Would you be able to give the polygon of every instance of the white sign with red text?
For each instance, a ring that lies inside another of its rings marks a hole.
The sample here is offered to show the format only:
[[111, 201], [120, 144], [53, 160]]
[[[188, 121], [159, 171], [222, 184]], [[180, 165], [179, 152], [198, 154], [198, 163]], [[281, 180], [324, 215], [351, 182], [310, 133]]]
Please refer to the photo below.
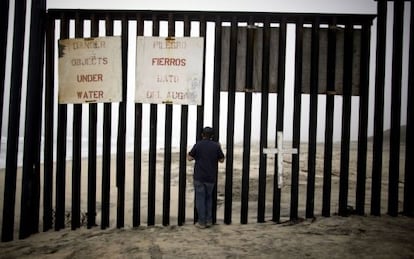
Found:
[[139, 36], [137, 39], [136, 88], [135, 101], [141, 103], [158, 103], [175, 104], [198, 105], [202, 104], [203, 61], [204, 55], [204, 39], [201, 37], [147, 37]]
[[122, 76], [121, 37], [97, 37], [95, 38], [80, 38], [59, 40], [59, 61], [58, 65], [59, 75], [59, 90], [58, 99], [60, 104], [71, 103], [93, 103], [116, 102], [122, 101]]

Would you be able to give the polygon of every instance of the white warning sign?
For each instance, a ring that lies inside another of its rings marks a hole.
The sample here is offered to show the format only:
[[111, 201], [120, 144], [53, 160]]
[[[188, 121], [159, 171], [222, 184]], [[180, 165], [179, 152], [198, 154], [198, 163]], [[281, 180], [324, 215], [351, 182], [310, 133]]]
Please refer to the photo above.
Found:
[[204, 38], [200, 37], [148, 37], [138, 36], [137, 41], [136, 90], [135, 98], [136, 102], [145, 103], [161, 103], [174, 104], [201, 105], [202, 101], [203, 66], [204, 50]]
[[121, 37], [97, 37], [95, 38], [80, 38], [59, 40], [59, 60], [58, 64], [59, 76], [59, 103], [93, 103], [116, 102], [122, 101], [122, 76]]

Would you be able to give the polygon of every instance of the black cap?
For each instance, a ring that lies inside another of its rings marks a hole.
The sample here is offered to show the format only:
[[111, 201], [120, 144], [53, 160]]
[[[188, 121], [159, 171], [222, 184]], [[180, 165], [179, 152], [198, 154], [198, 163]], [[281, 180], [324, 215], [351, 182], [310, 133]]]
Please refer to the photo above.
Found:
[[204, 127], [202, 131], [202, 133], [205, 137], [210, 138], [212, 138], [214, 136], [214, 132], [213, 128], [209, 127]]

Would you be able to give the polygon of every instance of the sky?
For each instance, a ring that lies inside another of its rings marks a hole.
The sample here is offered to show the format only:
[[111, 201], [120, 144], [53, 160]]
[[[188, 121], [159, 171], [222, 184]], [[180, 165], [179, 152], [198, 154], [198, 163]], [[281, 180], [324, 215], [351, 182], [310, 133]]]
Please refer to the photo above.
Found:
[[286, 12], [307, 12], [324, 13], [328, 12], [353, 13], [376, 13], [376, 2], [373, 0], [287, 0], [256, 0], [252, 1], [242, 0], [208, 0], [204, 1], [190, 0], [158, 0], [148, 1], [126, 0], [94, 0], [82, 1], [74, 0], [70, 1], [66, 0], [47, 0], [47, 8], [60, 8], [115, 9], [130, 9], [153, 10], [191, 10], [224, 11], [243, 11]]

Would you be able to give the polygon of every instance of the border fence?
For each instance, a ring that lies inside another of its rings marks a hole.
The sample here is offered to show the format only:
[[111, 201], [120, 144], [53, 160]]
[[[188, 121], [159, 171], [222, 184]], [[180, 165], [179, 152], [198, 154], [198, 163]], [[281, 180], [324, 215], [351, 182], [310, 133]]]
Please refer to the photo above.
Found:
[[[341, 14], [167, 11], [97, 10], [46, 10], [45, 0], [33, 1], [31, 9], [24, 138], [21, 191], [19, 238], [25, 238], [39, 231], [39, 215], [43, 215], [42, 221], [43, 231], [65, 229], [65, 205], [68, 185], [66, 175], [71, 173], [71, 229], [81, 227], [81, 179], [83, 127], [88, 127], [87, 146], [87, 228], [97, 225], [97, 190], [101, 190], [100, 225], [102, 229], [110, 227], [111, 138], [114, 111], [118, 111], [115, 173], [117, 197], [116, 206], [116, 228], [125, 226], [125, 184], [133, 184], [132, 227], [141, 226], [141, 178], [144, 173], [148, 173], [147, 208], [146, 225], [156, 225], [156, 189], [157, 157], [160, 119], [158, 115], [161, 108], [165, 110], [163, 154], [163, 196], [162, 225], [171, 225], [170, 201], [172, 163], [178, 163], [178, 226], [186, 222], [187, 158], [188, 144], [197, 140], [188, 139], [189, 105], [182, 106], [134, 103], [134, 113], [128, 113], [127, 106], [129, 52], [131, 48], [129, 36], [130, 27], [136, 28], [136, 36], [160, 36], [160, 23], [167, 23], [168, 36], [176, 36], [177, 25], [185, 37], [190, 37], [197, 26], [198, 36], [208, 41], [213, 36], [214, 47], [212, 88], [207, 88], [203, 82], [203, 104], [196, 108], [196, 136], [200, 136], [204, 121], [204, 110], [212, 110], [212, 128], [220, 129], [220, 117], [226, 116], [224, 223], [232, 223], [233, 184], [235, 133], [236, 94], [244, 95], [243, 148], [242, 171], [240, 224], [248, 224], [249, 191], [252, 127], [260, 127], [257, 212], [257, 222], [266, 222], [266, 177], [269, 171], [263, 150], [268, 142], [269, 95], [276, 94], [276, 131], [283, 131], [284, 127], [287, 27], [293, 25], [295, 29], [295, 43], [292, 147], [300, 149], [301, 135], [302, 96], [309, 96], [309, 123], [306, 204], [305, 218], [314, 218], [317, 131], [318, 125], [318, 99], [322, 96], [326, 99], [322, 215], [331, 216], [331, 185], [335, 96], [342, 96], [342, 108], [338, 215], [348, 216], [349, 165], [352, 98], [357, 96], [359, 103], [356, 196], [355, 212], [359, 215], [366, 215], [367, 152], [368, 135], [371, 38], [371, 27], [375, 17], [377, 21], [373, 144], [370, 215], [381, 215], [383, 160], [389, 158], [388, 183], [388, 214], [396, 217], [399, 213], [399, 200], [403, 200], [403, 214], [414, 216], [414, 158], [413, 99], [413, 74], [408, 72], [407, 115], [405, 154], [405, 168], [400, 167], [400, 147], [403, 47], [404, 7], [411, 6], [411, 18], [408, 71], [413, 71], [413, 6], [401, 1], [393, 1], [393, 32], [388, 32], [386, 26], [388, 1], [378, 1], [378, 15]], [[114, 35], [114, 23], [119, 25], [122, 42], [122, 85], [123, 101], [118, 104], [57, 104], [56, 96], [56, 39], [76, 38], [91, 37]], [[16, 0], [13, 30], [9, 110], [3, 204], [2, 241], [12, 241], [15, 228], [16, 184], [23, 71], [26, 0]], [[3, 0], [1, 4], [0, 106], [2, 110], [4, 103], [9, 0]], [[298, 220], [300, 152], [292, 155], [289, 220]], [[386, 66], [386, 33], [393, 33], [391, 95], [391, 111], [384, 111], [384, 97]], [[126, 183], [126, 164], [127, 122], [133, 120], [133, 183]], [[179, 161], [172, 161], [173, 111], [180, 108]], [[391, 112], [390, 142], [390, 157], [383, 157], [383, 144], [384, 114]], [[282, 194], [278, 188], [274, 188], [271, 221], [280, 222], [281, 216], [280, 203]], [[252, 125], [252, 95], [260, 93], [260, 125]], [[97, 169], [98, 147], [98, 120], [102, 120], [102, 159], [101, 172]], [[143, 157], [143, 133], [147, 128], [149, 142], [148, 157]], [[399, 198], [400, 174], [404, 174], [404, 196]], [[221, 114], [222, 96], [227, 96], [227, 114]], [[148, 172], [143, 172], [141, 163], [148, 159]], [[144, 109], [149, 109], [149, 121], [143, 120]], [[204, 100], [205, 94], [213, 97], [208, 107]], [[87, 125], [81, 120], [86, 110], [89, 116]], [[72, 127], [73, 137], [68, 141], [68, 127]], [[206, 32], [209, 25], [215, 30], [212, 36]], [[67, 153], [67, 145], [72, 145], [71, 159]], [[102, 174], [102, 183], [97, 183], [97, 174]], [[150, 24], [152, 30], [147, 33], [146, 24]], [[71, 163], [71, 172], [67, 172], [67, 163]], [[278, 186], [278, 178], [274, 176], [274, 186]], [[214, 139], [219, 140], [220, 136], [217, 131]]]

